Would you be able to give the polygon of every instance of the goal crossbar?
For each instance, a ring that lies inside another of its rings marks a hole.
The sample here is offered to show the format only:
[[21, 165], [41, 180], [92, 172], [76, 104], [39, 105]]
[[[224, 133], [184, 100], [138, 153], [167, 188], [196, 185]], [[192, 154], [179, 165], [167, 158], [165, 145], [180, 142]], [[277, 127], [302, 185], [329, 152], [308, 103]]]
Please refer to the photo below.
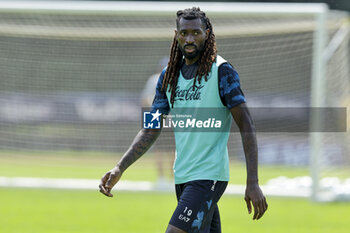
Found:
[[295, 3], [285, 3], [281, 4], [275, 3], [221, 3], [199, 2], [193, 2], [189, 3], [185, 2], [133, 2], [128, 2], [124, 1], [116, 2], [80, 1], [78, 2], [62, 1], [13, 1], [9, 2], [0, 2], [0, 12], [38, 12], [47, 13], [52, 12], [89, 13], [118, 13], [123, 12], [130, 13], [134, 12], [151, 14], [155, 12], [174, 13], [174, 10], [182, 9], [195, 6], [200, 6], [203, 11], [217, 13], [228, 13], [251, 14], [253, 13], [266, 14], [319, 14], [328, 10], [327, 5], [322, 3], [305, 3], [301, 4]]

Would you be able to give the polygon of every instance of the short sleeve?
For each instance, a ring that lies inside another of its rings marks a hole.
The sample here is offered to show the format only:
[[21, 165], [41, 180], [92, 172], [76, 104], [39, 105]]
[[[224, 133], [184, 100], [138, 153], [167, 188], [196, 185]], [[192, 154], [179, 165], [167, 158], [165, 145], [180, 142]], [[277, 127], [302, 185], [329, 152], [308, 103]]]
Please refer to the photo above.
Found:
[[220, 65], [218, 73], [220, 98], [225, 106], [230, 109], [242, 103], [245, 103], [246, 101], [243, 91], [241, 89], [240, 84], [240, 80], [239, 76], [237, 72], [230, 64], [226, 63]]
[[154, 112], [156, 112], [158, 108], [159, 110], [159, 112], [166, 115], [170, 112], [170, 108], [168, 100], [165, 92], [163, 91], [162, 90], [162, 84], [164, 77], [164, 76], [166, 69], [164, 69], [160, 75], [156, 86], [156, 91], [154, 99], [152, 104], [151, 111]]

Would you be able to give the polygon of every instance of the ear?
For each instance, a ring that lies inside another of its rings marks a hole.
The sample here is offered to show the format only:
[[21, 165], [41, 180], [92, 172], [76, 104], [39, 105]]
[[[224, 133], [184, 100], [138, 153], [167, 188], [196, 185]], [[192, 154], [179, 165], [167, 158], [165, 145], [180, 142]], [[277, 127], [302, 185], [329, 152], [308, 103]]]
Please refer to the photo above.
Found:
[[175, 36], [177, 39], [178, 35], [176, 28], [174, 31], [175, 32]]
[[206, 29], [205, 33], [206, 31], [206, 41], [209, 37], [210, 29]]

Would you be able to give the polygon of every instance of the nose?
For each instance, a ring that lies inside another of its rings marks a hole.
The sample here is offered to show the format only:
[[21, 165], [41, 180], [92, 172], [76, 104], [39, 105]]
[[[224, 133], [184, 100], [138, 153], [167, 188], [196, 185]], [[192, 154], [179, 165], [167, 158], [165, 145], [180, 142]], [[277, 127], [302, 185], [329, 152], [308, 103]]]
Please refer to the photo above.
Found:
[[186, 38], [186, 44], [193, 44], [194, 42], [194, 37], [192, 35], [188, 35]]

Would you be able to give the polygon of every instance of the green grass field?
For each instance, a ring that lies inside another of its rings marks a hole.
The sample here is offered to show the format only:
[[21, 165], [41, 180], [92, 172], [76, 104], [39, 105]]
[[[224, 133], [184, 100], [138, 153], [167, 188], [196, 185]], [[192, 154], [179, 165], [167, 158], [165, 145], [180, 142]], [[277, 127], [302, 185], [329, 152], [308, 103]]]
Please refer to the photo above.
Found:
[[[119, 155], [97, 152], [8, 152], [4, 151], [0, 153], [0, 176], [15, 177], [38, 177], [61, 178], [75, 178], [98, 179], [107, 171], [114, 166], [121, 156]], [[157, 181], [157, 170], [155, 160], [151, 154], [146, 154], [128, 169], [123, 175], [123, 179], [128, 180], [138, 180]], [[283, 175], [288, 177], [303, 176], [308, 175], [308, 171], [306, 167], [288, 169], [282, 166], [260, 166], [260, 183], [264, 183], [270, 179]], [[240, 184], [244, 184], [246, 173], [245, 166], [242, 162], [232, 161], [230, 167], [231, 183]], [[165, 169], [168, 174], [169, 179], [172, 179], [170, 172], [173, 155], [166, 155], [164, 163]]]
[[[49, 152], [39, 151], [41, 152], [7, 151], [0, 151], [0, 176], [15, 177], [37, 177], [60, 178], [75, 178], [98, 179], [107, 171], [113, 167], [121, 156], [110, 153], [96, 152], [73, 152], [69, 151]], [[156, 162], [152, 154], [148, 153], [142, 157], [125, 172], [123, 176], [123, 180], [137, 180], [156, 181], [158, 176], [157, 173]], [[307, 167], [297, 167], [275, 166], [259, 165], [259, 172], [260, 184], [264, 184], [269, 180], [281, 176], [285, 176], [290, 178], [300, 176], [306, 176], [310, 173]], [[230, 168], [230, 183], [239, 184], [244, 184], [246, 175], [245, 164], [240, 161], [231, 161]], [[173, 155], [164, 155], [164, 168], [170, 181], [172, 178], [170, 172], [172, 163]], [[331, 176], [336, 176], [340, 178], [350, 178], [350, 169], [333, 169]]]
[[[0, 211], [0, 232], [9, 233], [93, 233], [101, 232], [106, 233], [160, 233], [164, 232], [176, 203], [174, 195], [154, 193], [135, 193], [115, 192], [115, 198], [108, 198], [96, 191], [43, 190], [37, 189], [7, 189], [1, 188], [0, 193], [1, 206]], [[266, 233], [349, 233], [350, 225], [347, 216], [350, 209], [350, 203], [337, 203], [319, 204], [311, 203], [307, 200], [288, 199], [268, 198], [269, 208], [264, 217], [258, 221], [251, 220], [252, 215], [248, 215], [243, 198], [224, 196], [220, 202], [220, 207], [223, 229], [223, 233], [233, 232]]]
[[[159, 233], [164, 232], [176, 204], [175, 195], [167, 193], [121, 192], [114, 190], [115, 198], [108, 198], [99, 193], [96, 186], [96, 191], [84, 191], [40, 189], [0, 188], [0, 233], [81, 233], [96, 232], [141, 233]], [[261, 221], [251, 221], [252, 216], [248, 215], [243, 197], [225, 195], [219, 203], [223, 227], [223, 233], [234, 232], [257, 232], [279, 233], [283, 232], [300, 233], [341, 233], [349, 232], [350, 226], [347, 216], [350, 210], [350, 203], [327, 203], [319, 204], [313, 203], [306, 199], [288, 199], [267, 197], [270, 208]], [[81, 178], [98, 179], [109, 169], [113, 167], [119, 157], [111, 154], [90, 152], [30, 152], [4, 152], [0, 153], [0, 176], [20, 177]], [[122, 178], [124, 180], [141, 180], [156, 181], [157, 175], [154, 158], [150, 155], [145, 155], [126, 172]], [[260, 177], [262, 185], [271, 178], [283, 175], [290, 177], [308, 175], [308, 170], [304, 168], [290, 168], [278, 166], [260, 166]], [[231, 165], [231, 183], [245, 183], [245, 166], [241, 162], [233, 161]], [[349, 173], [343, 173], [349, 177]]]

